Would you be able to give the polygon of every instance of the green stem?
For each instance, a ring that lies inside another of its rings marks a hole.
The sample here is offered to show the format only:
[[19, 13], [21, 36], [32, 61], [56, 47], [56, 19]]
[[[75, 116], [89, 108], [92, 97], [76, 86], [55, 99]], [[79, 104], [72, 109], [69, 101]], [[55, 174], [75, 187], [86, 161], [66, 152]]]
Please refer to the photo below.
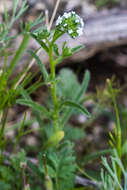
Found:
[[56, 190], [59, 190], [58, 178], [57, 173], [55, 177], [56, 183]]
[[8, 112], [8, 108], [6, 108], [3, 113], [2, 120], [1, 128], [0, 129], [0, 142], [1, 144], [1, 140], [4, 134], [5, 125], [7, 118]]
[[53, 53], [52, 44], [49, 49], [49, 58], [50, 62], [51, 74], [51, 91], [54, 107], [54, 114], [53, 119], [54, 131], [57, 131], [59, 126], [58, 125], [59, 112], [58, 109], [58, 103], [56, 95], [56, 88], [55, 73], [55, 62], [53, 58]]
[[[117, 130], [117, 147], [116, 147], [119, 158], [121, 159], [121, 151], [122, 147], [121, 142], [122, 137], [121, 136], [121, 127], [120, 122], [119, 113], [117, 105], [116, 100], [114, 93], [113, 92], [112, 97], [113, 103], [115, 111], [116, 116]], [[117, 167], [117, 170], [119, 182], [121, 182], [121, 169], [118, 165]]]
[[83, 170], [77, 165], [79, 164], [76, 164], [76, 166], [79, 172], [86, 177], [92, 181], [95, 181], [95, 179], [89, 175]]
[[3, 159], [1, 158], [4, 156], [2, 156], [5, 144], [4, 134], [6, 121], [7, 119], [8, 112], [8, 108], [6, 108], [3, 113], [1, 124], [0, 133], [0, 162], [1, 164]]
[[115, 97], [113, 97], [113, 102], [116, 116], [117, 130], [117, 141], [118, 139], [117, 143], [117, 147], [119, 158], [121, 158], [121, 127], [120, 122], [119, 113], [116, 101]]
[[28, 33], [27, 31], [24, 35], [24, 37], [20, 46], [18, 50], [17, 50], [15, 55], [11, 61], [9, 66], [8, 69], [7, 76], [9, 77], [13, 71], [15, 67], [19, 61], [27, 47], [30, 37], [29, 31]]
[[[112, 87], [112, 83], [110, 81], [108, 82], [112, 98], [112, 100], [115, 112], [116, 118], [116, 122], [117, 126], [116, 130], [117, 128], [116, 135], [116, 142], [117, 140], [116, 148], [120, 161], [122, 156], [122, 154], [121, 156], [122, 144], [121, 140], [122, 142], [121, 129], [120, 120], [119, 113], [116, 100], [116, 95], [115, 95]], [[121, 183], [121, 169], [117, 164], [116, 166], [117, 170], [117, 174], [119, 182]], [[119, 190], [119, 188], [116, 189]]]

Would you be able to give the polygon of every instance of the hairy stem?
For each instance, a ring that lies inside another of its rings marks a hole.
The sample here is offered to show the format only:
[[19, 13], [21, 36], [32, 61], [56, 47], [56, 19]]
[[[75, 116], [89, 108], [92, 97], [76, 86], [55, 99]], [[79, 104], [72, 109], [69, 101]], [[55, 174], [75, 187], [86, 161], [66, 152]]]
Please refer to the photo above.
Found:
[[57, 131], [58, 129], [58, 119], [59, 115], [58, 108], [58, 103], [56, 95], [56, 88], [55, 73], [55, 63], [53, 57], [53, 55], [52, 44], [49, 49], [49, 58], [50, 62], [51, 76], [51, 91], [54, 107], [54, 111], [53, 120], [54, 130]]

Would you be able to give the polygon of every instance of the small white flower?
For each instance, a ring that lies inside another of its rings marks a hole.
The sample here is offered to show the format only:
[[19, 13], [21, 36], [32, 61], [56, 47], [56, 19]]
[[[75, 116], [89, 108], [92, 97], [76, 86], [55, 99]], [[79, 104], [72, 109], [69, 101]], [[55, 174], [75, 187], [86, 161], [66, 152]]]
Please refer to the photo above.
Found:
[[81, 36], [83, 33], [83, 27], [82, 29], [81, 27], [77, 29], [78, 36]]
[[73, 10], [71, 13], [72, 15], [76, 15], [76, 14]]
[[61, 27], [61, 31], [64, 31], [64, 27], [62, 25]]
[[33, 32], [33, 34], [37, 36], [38, 35], [37, 32]]
[[65, 18], [69, 18], [70, 17], [69, 13], [64, 13], [63, 17]]
[[77, 20], [76, 18], [75, 23], [79, 23], [80, 22], [78, 18]]
[[56, 26], [62, 23], [62, 18], [63, 17], [59, 16], [56, 22]]
[[45, 43], [46, 43], [46, 40], [45, 39], [41, 40]]
[[71, 29], [67, 32], [70, 34], [74, 33], [73, 32], [73, 30]]
[[72, 12], [69, 12], [68, 15], [68, 17], [71, 17]]
[[67, 25], [67, 23], [65, 23], [64, 26], [65, 28]]

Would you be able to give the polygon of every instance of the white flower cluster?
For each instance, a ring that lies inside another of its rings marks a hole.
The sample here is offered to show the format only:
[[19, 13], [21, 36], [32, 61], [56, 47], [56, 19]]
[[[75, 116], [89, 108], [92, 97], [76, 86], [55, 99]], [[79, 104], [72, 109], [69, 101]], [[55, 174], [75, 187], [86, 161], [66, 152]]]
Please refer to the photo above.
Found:
[[63, 16], [59, 16], [56, 22], [56, 25], [58, 29], [69, 34], [72, 38], [74, 38], [78, 36], [81, 36], [83, 33], [84, 23], [82, 18], [79, 17], [81, 16], [78, 16], [73, 10], [72, 12], [66, 13], [63, 14]]

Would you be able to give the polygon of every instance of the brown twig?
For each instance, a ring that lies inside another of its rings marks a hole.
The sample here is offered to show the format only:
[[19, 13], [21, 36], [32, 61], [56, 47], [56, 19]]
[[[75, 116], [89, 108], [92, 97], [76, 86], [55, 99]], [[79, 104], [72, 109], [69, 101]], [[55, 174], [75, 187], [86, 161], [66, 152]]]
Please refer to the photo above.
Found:
[[53, 12], [49, 25], [48, 28], [49, 32], [51, 28], [56, 14], [58, 8], [60, 3], [60, 0], [57, 0], [56, 5]]
[[49, 21], [49, 14], [48, 10], [45, 10], [45, 12], [46, 22], [45, 22], [48, 29]]
[[[34, 57], [28, 66], [26, 71], [21, 77], [18, 81], [15, 86], [15, 90], [23, 80], [25, 77], [27, 73], [33, 65], [35, 62], [35, 60]], [[40, 49], [37, 54], [39, 57], [41, 50], [41, 49]]]
[[76, 184], [78, 184], [82, 185], [86, 187], [91, 186], [95, 188], [97, 190], [101, 190], [97, 187], [99, 186], [94, 182], [90, 180], [77, 176], [76, 177]]

